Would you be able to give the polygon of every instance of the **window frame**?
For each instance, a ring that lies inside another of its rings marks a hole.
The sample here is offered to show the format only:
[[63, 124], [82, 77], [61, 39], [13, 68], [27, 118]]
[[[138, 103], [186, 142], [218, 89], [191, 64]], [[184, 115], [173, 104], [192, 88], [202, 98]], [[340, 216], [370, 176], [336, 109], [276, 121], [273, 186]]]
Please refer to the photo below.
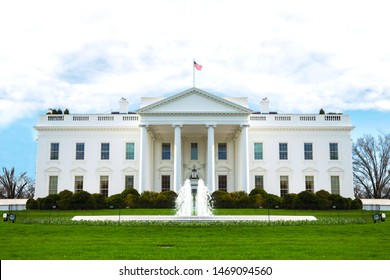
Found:
[[[330, 143], [329, 144], [329, 152], [330, 160], [339, 160], [339, 146], [337, 142], [332, 142]], [[335, 148], [337, 149], [334, 149]]]
[[227, 143], [225, 142], [221, 142], [219, 143], [218, 144], [218, 153], [217, 151], [218, 156], [218, 160], [227, 160]]
[[263, 143], [261, 142], [258, 142], [254, 143], [254, 160], [263, 160]]
[[169, 142], [164, 142], [162, 143], [161, 144], [161, 159], [164, 160], [171, 160], [171, 143]]
[[135, 143], [133, 142], [126, 142], [125, 147], [125, 159], [128, 160], [135, 160]]
[[166, 191], [172, 190], [171, 189], [171, 176], [169, 175], [161, 175], [161, 192]]
[[[109, 160], [110, 158], [110, 143], [108, 142], [104, 142], [102, 143], [101, 144], [101, 155], [100, 159], [103, 160]], [[107, 150], [105, 148], [106, 146]]]
[[198, 144], [197, 142], [194, 142], [190, 143], [190, 155], [191, 161], [197, 161], [198, 159]]
[[[286, 142], [283, 142], [279, 143], [279, 160], [288, 160], [288, 143]], [[287, 149], [282, 149], [284, 147]]]
[[227, 192], [227, 175], [218, 175], [218, 189], [219, 191], [223, 191]]
[[287, 175], [281, 175], [279, 179], [280, 185], [280, 197], [283, 197], [289, 194], [289, 176]]
[[[84, 181], [84, 176], [80, 175], [76, 175], [75, 177], [74, 175], [74, 193], [79, 193], [77, 192], [83, 191]], [[81, 188], [80, 185], [80, 181], [81, 183]], [[81, 180], [77, 180], [79, 179], [81, 178]]]
[[[78, 160], [84, 160], [85, 158], [85, 143], [78, 142], [80, 143], [76, 143], [76, 155], [75, 159]], [[82, 147], [82, 149], [78, 149], [81, 147]]]
[[49, 195], [54, 194], [58, 194], [58, 175], [51, 175], [50, 174], [49, 179], [48, 193]]
[[59, 160], [59, 155], [60, 143], [58, 142], [52, 142], [54, 143], [50, 143], [50, 160]]
[[[106, 197], [108, 197], [109, 193], [109, 176], [107, 175], [100, 175], [99, 185], [100, 187], [100, 194]], [[102, 180], [105, 179], [107, 180]], [[105, 183], [107, 184], [104, 184]]]
[[[313, 160], [313, 143], [304, 143], [304, 160]], [[306, 148], [310, 147], [310, 150]]]

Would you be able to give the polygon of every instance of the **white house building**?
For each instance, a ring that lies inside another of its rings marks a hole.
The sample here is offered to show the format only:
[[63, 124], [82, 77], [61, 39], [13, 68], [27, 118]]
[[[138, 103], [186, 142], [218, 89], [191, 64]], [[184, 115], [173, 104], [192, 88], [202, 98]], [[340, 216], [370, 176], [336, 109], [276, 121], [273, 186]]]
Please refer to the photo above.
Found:
[[269, 101], [265, 98], [260, 102], [261, 112], [255, 113], [249, 109], [246, 97], [223, 98], [196, 88], [192, 88], [167, 98], [142, 98], [140, 109], [133, 113], [128, 113], [128, 102], [121, 98], [119, 112], [108, 114], [97, 114], [41, 115], [35, 128], [38, 132], [36, 183], [36, 197], [43, 197], [67, 189], [75, 192], [83, 190], [108, 196], [122, 192], [125, 188], [136, 188], [139, 192], [172, 190], [177, 192], [187, 178], [194, 177], [203, 179], [210, 190], [243, 191], [249, 192], [254, 188], [264, 188], [267, 192], [282, 196], [307, 190], [315, 192], [322, 189], [347, 197], [353, 197], [351, 142], [351, 132], [353, 128], [348, 115], [336, 114], [277, 114], [269, 111]]

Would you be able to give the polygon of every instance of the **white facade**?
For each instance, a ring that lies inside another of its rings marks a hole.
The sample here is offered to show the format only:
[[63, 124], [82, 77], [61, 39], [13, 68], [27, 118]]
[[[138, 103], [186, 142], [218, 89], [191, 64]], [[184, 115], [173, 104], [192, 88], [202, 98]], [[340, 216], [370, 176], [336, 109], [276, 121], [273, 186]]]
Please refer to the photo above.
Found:
[[127, 102], [121, 98], [119, 113], [100, 115], [41, 115], [35, 128], [38, 132], [38, 142], [36, 184], [36, 196], [41, 197], [67, 189], [73, 192], [82, 189], [91, 193], [116, 194], [121, 192], [127, 187], [135, 187], [140, 193], [146, 190], [159, 192], [168, 189], [178, 192], [179, 188], [195, 168], [199, 178], [203, 178], [210, 190], [244, 191], [249, 192], [255, 187], [262, 187], [269, 193], [281, 195], [300, 192], [307, 189], [315, 192], [322, 189], [348, 197], [353, 197], [351, 142], [351, 132], [353, 128], [347, 115], [314, 115], [276, 114], [269, 113], [268, 99], [261, 101], [261, 113], [254, 113], [248, 107], [246, 98], [222, 98], [195, 88], [186, 91], [167, 98], [145, 98], [141, 100], [141, 108], [135, 113], [127, 113]]

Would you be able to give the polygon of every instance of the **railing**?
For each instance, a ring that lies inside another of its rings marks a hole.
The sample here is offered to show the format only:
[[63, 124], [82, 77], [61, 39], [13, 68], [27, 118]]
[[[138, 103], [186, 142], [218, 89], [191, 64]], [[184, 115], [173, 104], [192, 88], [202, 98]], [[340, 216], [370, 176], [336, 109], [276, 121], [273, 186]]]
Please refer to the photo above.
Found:
[[118, 115], [40, 115], [39, 125], [45, 125], [45, 123], [49, 125], [54, 122], [57, 123], [54, 125], [67, 126], [79, 126], [92, 125], [90, 126], [98, 125], [109, 122], [111, 126], [120, 126], [127, 125], [125, 126], [131, 125], [138, 126], [139, 120], [139, 115], [123, 115], [118, 114]]
[[257, 122], [260, 125], [270, 125], [272, 124], [277, 125], [281, 125], [285, 123], [293, 126], [295, 122], [296, 125], [330, 125], [328, 124], [337, 125], [335, 124], [342, 125], [351, 125], [350, 120], [348, 115], [337, 114], [333, 115], [332, 114], [322, 115], [297, 115], [293, 114], [289, 115], [283, 115], [265, 114], [261, 115], [257, 114], [254, 114], [250, 116], [251, 125], [256, 125]]

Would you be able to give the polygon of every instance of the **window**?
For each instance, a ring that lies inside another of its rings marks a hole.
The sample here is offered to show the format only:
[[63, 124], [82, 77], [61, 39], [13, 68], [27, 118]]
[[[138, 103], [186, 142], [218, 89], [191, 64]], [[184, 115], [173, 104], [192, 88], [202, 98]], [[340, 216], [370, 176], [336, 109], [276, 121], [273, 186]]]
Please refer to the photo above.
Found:
[[101, 194], [106, 197], [108, 197], [109, 181], [109, 177], [107, 176], [100, 176], [100, 194]]
[[162, 143], [162, 160], [170, 160], [171, 158], [171, 148], [170, 143]]
[[198, 160], [198, 143], [191, 143], [191, 160]]
[[304, 159], [307, 160], [313, 160], [313, 147], [312, 143], [304, 143]]
[[134, 189], [134, 176], [130, 175], [126, 175], [125, 178], [125, 189]]
[[283, 197], [289, 193], [289, 187], [288, 176], [280, 176], [280, 196]]
[[79, 192], [83, 190], [83, 176], [75, 176], [75, 183], [74, 187], [75, 193]]
[[333, 160], [338, 160], [338, 143], [330, 143], [329, 145], [330, 155], [330, 159]]
[[218, 143], [218, 160], [227, 160], [227, 144], [225, 143]]
[[108, 143], [101, 143], [101, 160], [109, 160], [110, 144]]
[[162, 191], [169, 191], [170, 189], [170, 176], [168, 175], [162, 175], [161, 177], [161, 181]]
[[263, 144], [261, 143], [254, 143], [254, 159], [257, 160], [262, 160], [263, 158]]
[[306, 191], [308, 191], [314, 193], [314, 176], [305, 176], [305, 187]]
[[49, 176], [49, 195], [52, 194], [57, 194], [58, 190], [58, 176]]
[[126, 143], [126, 160], [134, 160], [134, 143]]
[[255, 188], [262, 189], [264, 189], [264, 179], [262, 175], [256, 175], [255, 178]]
[[59, 143], [51, 143], [50, 158], [50, 160], [58, 160], [59, 158]]
[[338, 194], [339, 196], [340, 192], [340, 185], [339, 176], [331, 176], [331, 194]]
[[227, 176], [225, 175], [219, 175], [218, 178], [218, 190], [227, 192]]
[[76, 143], [76, 160], [84, 160], [84, 152], [85, 144], [83, 143]]
[[288, 148], [287, 143], [279, 143], [279, 159], [282, 160], [287, 160], [288, 158]]

